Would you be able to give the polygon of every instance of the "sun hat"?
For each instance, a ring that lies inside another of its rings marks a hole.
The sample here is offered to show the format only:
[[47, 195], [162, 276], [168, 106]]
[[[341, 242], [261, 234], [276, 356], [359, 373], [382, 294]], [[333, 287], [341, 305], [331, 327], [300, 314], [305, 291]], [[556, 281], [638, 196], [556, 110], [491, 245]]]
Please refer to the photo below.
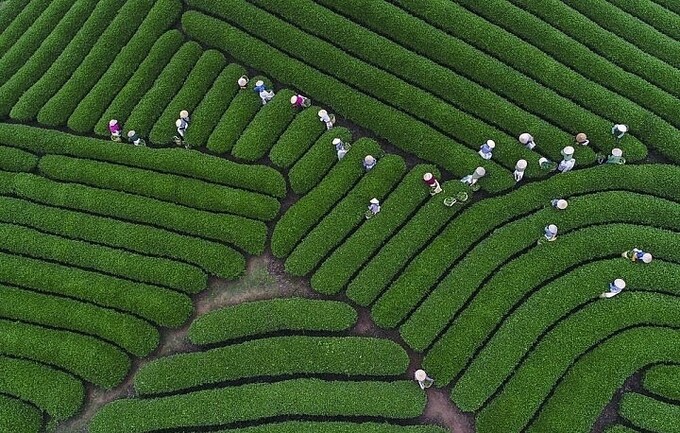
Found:
[[653, 257], [652, 256], [650, 253], [644, 253], [642, 257], [643, 264], [644, 263], [649, 263], [651, 262]]
[[375, 204], [379, 204], [379, 200], [376, 198], [372, 198], [370, 201], [370, 203]]

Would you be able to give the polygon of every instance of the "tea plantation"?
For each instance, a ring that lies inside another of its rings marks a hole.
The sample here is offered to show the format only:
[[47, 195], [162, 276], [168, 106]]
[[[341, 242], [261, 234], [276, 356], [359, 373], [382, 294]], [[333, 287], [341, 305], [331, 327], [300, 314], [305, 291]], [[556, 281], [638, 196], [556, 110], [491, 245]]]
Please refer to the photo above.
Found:
[[[680, 433], [680, 1], [670, 0], [0, 0], [0, 433], [198, 433]], [[245, 294], [237, 287], [254, 274], [257, 263], [265, 263], [267, 282]], [[419, 386], [413, 374], [423, 368], [434, 386]]]

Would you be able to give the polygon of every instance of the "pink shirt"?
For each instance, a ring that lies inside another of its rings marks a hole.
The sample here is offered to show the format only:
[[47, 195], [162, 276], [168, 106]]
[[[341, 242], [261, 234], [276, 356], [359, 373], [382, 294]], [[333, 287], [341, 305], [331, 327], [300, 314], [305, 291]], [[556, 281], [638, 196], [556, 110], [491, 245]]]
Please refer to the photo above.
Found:
[[109, 125], [109, 130], [111, 134], [115, 134], [120, 133], [121, 129], [118, 123], [117, 123], [113, 125]]

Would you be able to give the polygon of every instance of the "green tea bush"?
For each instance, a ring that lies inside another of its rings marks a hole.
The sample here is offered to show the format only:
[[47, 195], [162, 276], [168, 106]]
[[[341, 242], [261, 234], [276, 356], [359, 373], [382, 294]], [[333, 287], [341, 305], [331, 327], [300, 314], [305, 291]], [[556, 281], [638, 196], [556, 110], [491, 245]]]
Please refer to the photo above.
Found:
[[16, 433], [39, 433], [42, 426], [42, 415], [35, 406], [5, 395], [0, 395], [0, 428], [4, 431], [12, 431]]
[[440, 178], [440, 174], [434, 165], [418, 165], [411, 170], [397, 187], [390, 194], [381, 206], [381, 212], [363, 225], [356, 231], [324, 261], [311, 278], [311, 285], [318, 292], [329, 294], [339, 292], [351, 278], [358, 269], [376, 253], [388, 238], [392, 236], [429, 197], [430, 190], [423, 182], [423, 174], [430, 172]]
[[[14, 0], [6, 3], [3, 6], [3, 12], [0, 16], [0, 38], [5, 44], [7, 39], [1, 34], [11, 26], [18, 26], [20, 21], [24, 21], [26, 18], [18, 18], [23, 15], [27, 14], [30, 9], [28, 6], [29, 4], [34, 7], [33, 13], [39, 13], [39, 7], [45, 5], [45, 2], [37, 1], [32, 2], [29, 0]], [[18, 34], [18, 31], [12, 31], [12, 33]]]
[[201, 345], [217, 343], [239, 338], [275, 332], [282, 330], [305, 331], [345, 331], [354, 325], [357, 319], [357, 312], [348, 305], [338, 301], [327, 301], [299, 298], [281, 298], [258, 301], [248, 302], [212, 311], [202, 315], [191, 323], [188, 333], [189, 339], [195, 344]]
[[105, 190], [77, 184], [56, 182], [35, 175], [21, 174], [15, 178], [14, 190], [19, 197], [44, 204], [72, 209], [149, 225], [221, 242], [229, 243], [244, 249], [252, 254], [261, 254], [266, 237], [266, 226], [261, 222], [237, 216], [207, 212], [135, 195], [109, 190]]
[[239, 88], [237, 95], [233, 98], [209, 137], [207, 143], [207, 147], [211, 152], [219, 154], [230, 152], [237, 141], [243, 132], [248, 126], [262, 106], [260, 99], [252, 90], [256, 81], [262, 80], [270, 89], [272, 85], [269, 80], [264, 77], [256, 76], [251, 79], [247, 88], [242, 90]]
[[655, 28], [655, 29], [676, 40], [680, 40], [680, 29], [677, 25], [677, 16], [671, 10], [667, 9], [660, 4], [662, 2], [628, 2], [624, 0], [610, 0], [609, 2], [618, 8], [627, 12], [633, 16]]
[[85, 395], [84, 387], [82, 383], [67, 373], [31, 361], [0, 356], [0, 370], [4, 371], [0, 379], [0, 390], [4, 393], [20, 398], [33, 404], [41, 410], [45, 412], [55, 421], [63, 420], [76, 414], [83, 402]]
[[[131, 251], [140, 254], [170, 258], [174, 260], [193, 264], [214, 275], [229, 279], [236, 279], [245, 272], [245, 257], [228, 246], [205, 240], [187, 236], [154, 227], [136, 224], [55, 207], [45, 206], [27, 201], [8, 197], [0, 197], [0, 221], [7, 223], [16, 223], [36, 228], [41, 231], [54, 234], [72, 239], [76, 239]], [[3, 194], [12, 191], [13, 178], [9, 187]], [[0, 192], [4, 186], [0, 175]]]
[[387, 155], [378, 161], [375, 167], [368, 172], [356, 185], [319, 223], [295, 248], [284, 264], [286, 271], [292, 275], [300, 276], [309, 274], [350, 232], [365, 220], [365, 213], [370, 199], [375, 197], [382, 201], [401, 179], [407, 170], [404, 160], [396, 155]]
[[[155, 81], [174, 56], [180, 49], [184, 41], [182, 33], [175, 29], [165, 33], [156, 40], [151, 48], [149, 53], [136, 69], [132, 70], [132, 75], [119, 92], [112, 95], [113, 99], [95, 124], [94, 133], [103, 136], [109, 136], [108, 124], [111, 119], [116, 119], [123, 126], [133, 110], [153, 85]], [[72, 116], [73, 122], [80, 123], [79, 116], [87, 116], [77, 108]], [[90, 94], [99, 93], [96, 86]], [[80, 104], [88, 104], [88, 96]]]
[[138, 318], [109, 309], [71, 299], [0, 285], [0, 317], [10, 320], [29, 322], [40, 325], [67, 330], [94, 336], [116, 345], [128, 352], [140, 357], [146, 356], [158, 346], [159, 340], [159, 331], [147, 322]]
[[347, 144], [352, 139], [351, 133], [348, 129], [341, 127], [334, 127], [333, 129], [322, 134], [311, 147], [293, 166], [289, 171], [288, 176], [291, 188], [296, 194], [301, 195], [306, 194], [320, 183], [337, 161], [337, 153], [335, 147], [332, 143], [333, 139], [338, 138]]
[[[182, 87], [185, 81], [195, 67], [203, 52], [199, 44], [193, 41], [183, 44], [164, 69], [158, 76], [151, 87], [131, 112], [125, 123], [125, 130], [134, 130], [143, 137], [148, 137], [153, 127], [165, 109]], [[173, 125], [176, 118], [171, 121]]]
[[112, 20], [109, 15], [106, 22], [102, 22], [101, 26], [106, 28], [94, 44], [77, 68], [72, 73], [68, 74], [68, 80], [59, 90], [41, 109], [37, 117], [39, 122], [50, 126], [65, 125], [67, 121], [79, 103], [99, 80], [113, 62], [115, 54], [119, 53], [121, 48], [131, 39], [135, 32], [139, 28], [155, 2], [148, 0], [127, 0], [117, 12]]
[[237, 79], [246, 72], [244, 68], [239, 65], [233, 63], [226, 66], [222, 71], [208, 91], [205, 96], [196, 109], [191, 115], [191, 127], [187, 129], [186, 136], [186, 141], [193, 147], [202, 147], [206, 145], [209, 137], [224, 113], [228, 104], [238, 92]]
[[19, 57], [14, 59], [10, 67], [1, 64], [12, 56], [12, 52], [8, 53], [6, 58], [0, 60], [0, 68], [7, 68], [2, 77], [2, 84], [0, 88], [0, 115], [7, 116], [22, 94], [36, 82], [47, 70], [67, 45], [90, 15], [96, 3], [84, 0], [72, 2], [72, 6], [58, 23], [39, 28], [40, 24], [36, 21], [36, 30], [43, 31], [47, 29], [52, 31], [47, 35], [40, 35], [39, 39], [40, 45], [38, 49], [29, 56], [27, 52], [23, 51], [18, 42], [19, 52]]
[[188, 296], [164, 288], [124, 280], [88, 271], [24, 257], [0, 253], [0, 282], [39, 291], [61, 295], [134, 314], [159, 325], [169, 327], [180, 327], [193, 312], [192, 302]]
[[121, 383], [127, 374], [130, 367], [130, 360], [121, 350], [110, 344], [88, 336], [70, 332], [45, 328], [25, 323], [0, 320], [0, 354], [8, 355], [36, 361], [61, 368], [78, 377], [103, 388], [110, 389]]
[[0, 146], [0, 170], [3, 170], [13, 172], [30, 172], [38, 165], [38, 157], [35, 155], [16, 148]]
[[[313, 68], [278, 51], [261, 41], [250, 36], [220, 20], [191, 11], [183, 15], [183, 28], [190, 34], [203, 42], [227, 51], [236, 58], [258, 68], [265, 69], [276, 78], [304, 91], [311, 97], [321, 102], [333, 101], [333, 106], [337, 113], [362, 126], [370, 128], [379, 135], [402, 149], [428, 161], [438, 162], [457, 176], [467, 175], [480, 165], [479, 154], [460, 145], [455, 145], [451, 140], [422, 123], [364, 94], [332, 77], [320, 73]], [[509, 173], [492, 161], [487, 161], [482, 164], [487, 168], [487, 177], [480, 182], [480, 186], [491, 191], [500, 191], [511, 187], [515, 183]], [[427, 147], [420, 144], [428, 143]]]
[[39, 161], [38, 168], [43, 175], [55, 180], [70, 182], [77, 182], [97, 187], [127, 192], [203, 210], [231, 214], [261, 220], [271, 220], [277, 215], [280, 205], [275, 198], [261, 194], [170, 174], [161, 174], [144, 169], [132, 168], [120, 165], [56, 155], [46, 155]]
[[293, 204], [278, 221], [271, 238], [272, 253], [279, 258], [287, 257], [303, 237], [347, 194], [365, 173], [362, 163], [365, 154], [371, 154], [379, 158], [384, 154], [378, 145], [373, 139], [358, 140], [345, 156], [313, 190]]
[[426, 395], [411, 381], [385, 382], [362, 381], [358, 382], [323, 381], [316, 379], [299, 379], [272, 383], [258, 383], [235, 387], [208, 390], [153, 399], [128, 399], [115, 401], [98, 412], [90, 424], [90, 432], [95, 433], [128, 433], [149, 432], [157, 429], [225, 424], [271, 417], [314, 416], [332, 417], [337, 416], [370, 416], [393, 419], [418, 417], [424, 411]]
[[[602, 343], [583, 356], [563, 377], [550, 398], [543, 407], [541, 412], [526, 432], [535, 433], [548, 431], [558, 433], [590, 430], [606, 405], [610, 402], [615, 393], [632, 374], [648, 364], [676, 360], [680, 357], [680, 332], [676, 329], [670, 329], [658, 326], [645, 326], [621, 332]], [[480, 417], [478, 425], [482, 426]]]
[[294, 93], [287, 89], [282, 89], [277, 92], [273, 99], [260, 109], [251, 122], [238, 139], [231, 150], [232, 155], [237, 158], [252, 162], [260, 159], [266, 155], [293, 119], [296, 113], [289, 102]]
[[[317, 114], [321, 107], [312, 106], [302, 110], [293, 120], [274, 145], [269, 153], [269, 158], [274, 165], [285, 169], [289, 168], [304, 155], [325, 130], [324, 124], [320, 122]], [[336, 130], [341, 128], [333, 128]]]
[[[156, 2], [145, 19], [130, 40], [120, 51], [111, 65], [83, 99], [79, 103], [67, 123], [70, 129], [84, 133], [93, 131], [97, 122], [133, 75], [147, 58], [152, 62], [153, 54], [153, 48], [157, 43], [161, 44], [162, 35], [178, 18], [181, 12], [181, 2], [177, 0], [161, 0]], [[179, 41], [172, 47], [167, 47], [169, 53], [175, 52], [179, 45]], [[128, 117], [116, 118], [122, 122]], [[160, 63], [164, 65], [167, 61]]]
[[644, 377], [643, 385], [645, 389], [653, 393], [669, 399], [680, 400], [680, 366], [676, 365], [661, 365], [650, 368], [645, 374]]
[[127, 279], [164, 286], [188, 293], [197, 293], [207, 288], [207, 277], [202, 271], [193, 266], [161, 258], [145, 256], [107, 247], [61, 237], [17, 225], [0, 223], [0, 243], [6, 252], [47, 260], [52, 260], [76, 267], [92, 270]]
[[678, 421], [680, 418], [680, 406], [665, 402], [643, 395], [636, 393], [628, 392], [624, 394], [619, 407], [619, 413], [636, 427], [646, 431], [661, 433], [680, 433], [680, 428]]
[[[149, 133], [149, 138], [155, 144], [171, 142], [173, 136], [178, 136], [175, 123], [181, 110], [188, 110], [191, 116], [197, 106], [211, 87], [226, 63], [224, 56], [216, 50], [208, 50], [203, 53], [194, 66], [186, 79], [158, 119]], [[189, 129], [194, 125], [189, 124]]]
[[322, 337], [288, 336], [255, 340], [201, 352], [179, 354], [159, 359], [143, 367], [135, 376], [135, 389], [140, 395], [173, 393], [203, 385], [263, 376], [270, 377], [298, 374], [311, 375], [381, 376], [396, 376], [405, 373], [409, 362], [406, 352], [397, 344], [389, 340], [363, 337]]
[[76, 136], [57, 131], [41, 129], [23, 125], [0, 123], [0, 142], [9, 146], [18, 147], [36, 154], [57, 154], [104, 161], [166, 173], [195, 178], [222, 185], [232, 186], [281, 198], [286, 195], [286, 185], [283, 176], [274, 169], [266, 166], [240, 164], [194, 151], [187, 151], [183, 149], [154, 149], [119, 144], [92, 138]]

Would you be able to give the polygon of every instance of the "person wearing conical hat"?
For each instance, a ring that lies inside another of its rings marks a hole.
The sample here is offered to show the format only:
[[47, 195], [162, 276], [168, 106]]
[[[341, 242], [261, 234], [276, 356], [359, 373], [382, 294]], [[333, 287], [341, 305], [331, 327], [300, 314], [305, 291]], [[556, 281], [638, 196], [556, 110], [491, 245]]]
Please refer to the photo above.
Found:
[[111, 135], [111, 140], [116, 141], [120, 141], [121, 139], [122, 129], [120, 126], [119, 122], [115, 119], [111, 119], [109, 122], [108, 127], [109, 130]]
[[430, 195], [435, 195], [443, 191], [438, 181], [434, 176], [432, 173], [428, 172], [423, 175], [423, 180], [426, 185], [430, 188]]
[[323, 109], [322, 109], [318, 111], [318, 114], [320, 121], [324, 122], [327, 130], [330, 130], [333, 126], [335, 122], [335, 116], [334, 116]]
[[556, 225], [554, 224], [550, 224], [544, 228], [544, 236], [547, 241], [555, 241], [557, 238], [558, 229]]
[[527, 166], [527, 161], [523, 159], [521, 159], [516, 162], [514, 173], [513, 171], [513, 176], [516, 182], [518, 182], [522, 180], [524, 175], [525, 170]]
[[184, 139], [187, 127], [187, 123], [182, 119], [181, 118], [176, 120], [176, 123], [177, 131], [181, 139]]
[[623, 124], [616, 124], [612, 127], [611, 131], [615, 138], [621, 140], [624, 136], [628, 131], [628, 126]]
[[307, 98], [302, 95], [298, 94], [291, 96], [290, 101], [291, 104], [293, 108], [303, 108], [308, 107], [311, 105], [311, 101]]
[[377, 163], [377, 160], [371, 155], [366, 155], [363, 161], [363, 166], [366, 171], [370, 171], [373, 167], [374, 168]]
[[601, 298], [611, 298], [619, 294], [626, 286], [626, 282], [621, 278], [613, 280], [615, 281], [609, 284], [609, 291], [605, 292], [600, 295]]
[[586, 134], [584, 133], [578, 133], [575, 137], [576, 143], [583, 146], [587, 146], [590, 143]]
[[414, 378], [417, 382], [422, 390], [424, 390], [427, 388], [431, 387], [434, 382], [434, 380], [428, 376], [424, 370], [420, 369], [417, 369], [414, 374]]
[[246, 75], [242, 75], [237, 81], [237, 83], [240, 89], [246, 89], [248, 82], [249, 84], [249, 79]]
[[622, 164], [626, 161], [623, 158], [623, 153], [621, 149], [617, 148], [613, 148], [605, 163], [610, 164]]
[[651, 263], [653, 256], [649, 253], [637, 248], [632, 248], [634, 249], [622, 253], [622, 257], [630, 259], [633, 263], [634, 262], [640, 263], [639, 262], [647, 264]]
[[487, 140], [480, 148], [478, 152], [481, 157], [486, 160], [488, 160], [492, 158], [492, 152], [495, 147], [495, 142], [492, 140]]
[[190, 123], [189, 112], [186, 110], [181, 110], [178, 117], [188, 124]]
[[253, 91], [257, 94], [259, 95], [262, 91], [266, 91], [267, 90], [265, 84], [263, 80], [260, 80], [256, 81], [254, 88], [253, 86]]
[[477, 167], [473, 173], [462, 178], [460, 182], [465, 183], [471, 186], [477, 183], [478, 180], [483, 177], [486, 173], [486, 171], [484, 167]]
[[376, 198], [372, 198], [369, 203], [368, 209], [372, 215], [375, 215], [380, 212], [381, 209], [379, 200]]
[[339, 161], [340, 160], [344, 157], [347, 152], [346, 146], [344, 142], [339, 138], [333, 138], [332, 143], [335, 147], [337, 153], [337, 157]]
[[555, 199], [551, 200], [551, 206], [556, 209], [560, 210], [564, 210], [568, 207], [568, 203], [567, 200], [563, 199]]
[[563, 160], [559, 164], [557, 168], [560, 172], [564, 173], [570, 171], [575, 165], [575, 159], [573, 158], [574, 150], [573, 146], [567, 146], [560, 152], [563, 156]]
[[130, 130], [127, 134], [128, 140], [136, 146], [143, 146], [144, 142], [134, 130]]
[[520, 134], [519, 138], [518, 139], [520, 143], [530, 150], [533, 150], [536, 145], [533, 136], [530, 134], [525, 132], [525, 133]]

